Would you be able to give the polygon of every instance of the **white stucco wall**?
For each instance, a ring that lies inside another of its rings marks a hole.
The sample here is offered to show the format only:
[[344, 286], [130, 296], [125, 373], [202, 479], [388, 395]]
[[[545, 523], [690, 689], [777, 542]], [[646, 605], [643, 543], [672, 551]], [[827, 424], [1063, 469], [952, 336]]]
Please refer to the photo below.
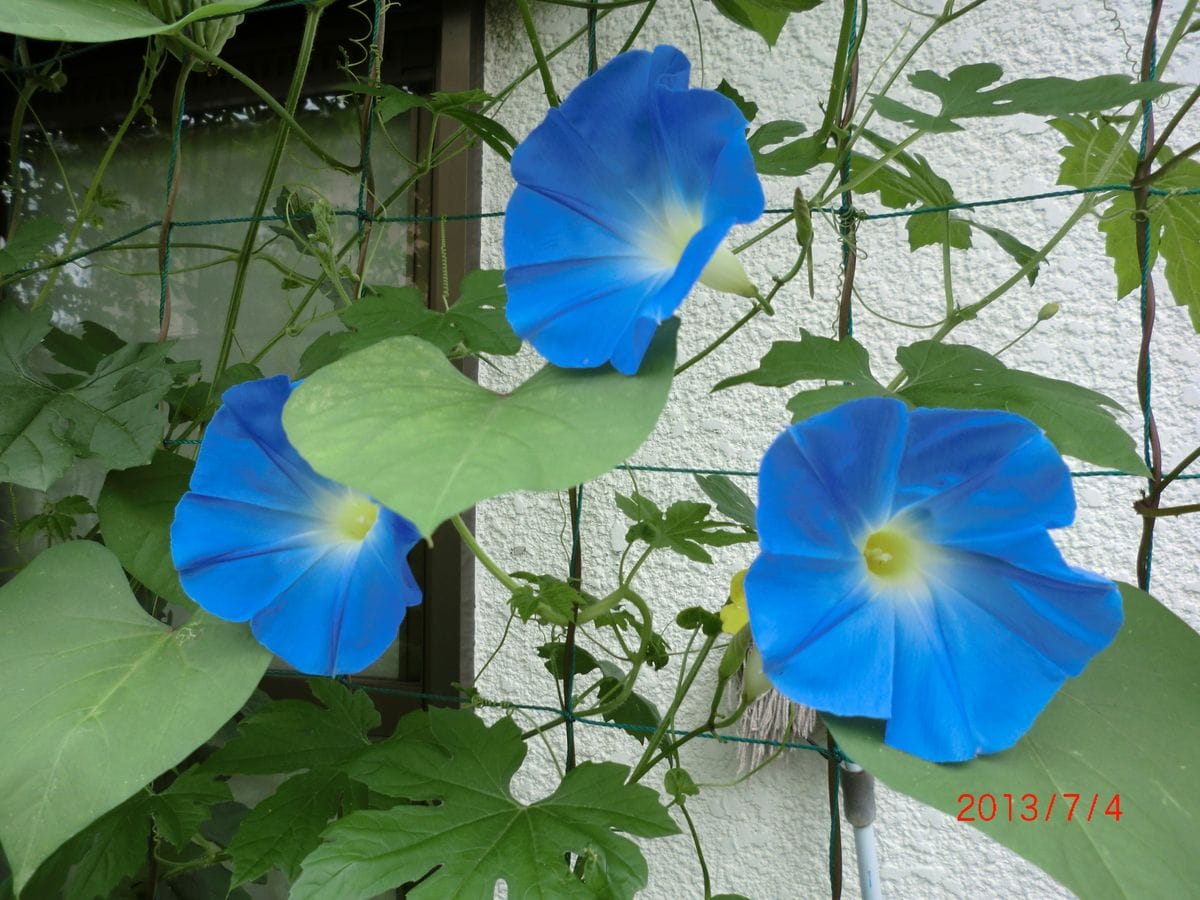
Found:
[[[667, 411], [634, 462], [753, 470], [771, 438], [787, 424], [786, 392], [744, 386], [710, 396], [707, 389], [720, 378], [753, 367], [773, 339], [796, 338], [799, 327], [833, 335], [840, 250], [831, 223], [817, 223], [817, 298], [810, 301], [799, 278], [777, 297], [775, 318], [759, 317], [719, 351], [676, 381]], [[1076, 380], [1136, 410], [1137, 298], [1114, 302], [1114, 280], [1094, 225], [1087, 223], [1055, 250], [1033, 289], [1023, 284], [954, 335], [954, 340], [997, 350], [1030, 323], [1043, 303], [1058, 301], [1062, 312], [1004, 355], [1007, 364]], [[795, 752], [736, 789], [706, 789], [688, 804], [698, 823], [717, 892], [738, 892], [759, 900], [827, 896], [825, 763], [814, 754]], [[1129, 50], [1100, 0], [994, 1], [936, 36], [915, 59], [915, 67], [946, 71], [960, 64], [992, 60], [1003, 64], [1007, 78], [1133, 72], [1148, 4], [1137, 0], [1109, 0], [1134, 49]], [[792, 17], [774, 51], [720, 17], [708, 2], [695, 3], [705, 33], [703, 71], [691, 8], [685, 0], [662, 0], [637, 45], [676, 44], [693, 59], [693, 84], [713, 88], [725, 77], [760, 107], [759, 122], [790, 117], [817, 126], [834, 50], [840, 3]], [[1035, 868], [966, 826], [880, 787], [878, 834], [885, 897], [1066, 897], [1070, 894]], [[1059, 164], [1058, 137], [1039, 118], [974, 120], [967, 133], [923, 137], [917, 147], [965, 200], [1053, 190]], [[858, 290], [880, 312], [910, 320], [937, 321], [943, 301], [939, 250], [908, 251], [902, 218], [864, 223], [859, 231]], [[1167, 291], [1159, 268], [1160, 307], [1154, 347], [1154, 397], [1167, 467], [1200, 442], [1200, 341]], [[1078, 525], [1058, 536], [1071, 562], [1132, 582], [1139, 524], [1130, 507], [1142, 485], [1132, 478], [1077, 479]], [[505, 567], [566, 574], [569, 543], [564, 496], [519, 495], [485, 503], [478, 510], [479, 537]], [[707, 568], [666, 553], [657, 555], [638, 578], [661, 623], [694, 602], [715, 608], [724, 598], [730, 576], [753, 558], [753, 545], [714, 552], [717, 564]], [[1189, 517], [1159, 521], [1153, 593], [1200, 629], [1200, 524]], [[598, 595], [610, 589], [626, 523], [612, 503], [612, 493], [632, 488], [627, 474], [611, 474], [586, 488], [583, 517], [585, 583]], [[549, 637], [519, 623], [478, 684], [487, 697], [554, 703], [546, 672], [530, 665], [532, 648]], [[532, 59], [517, 15], [509, 2], [492, 2], [487, 17], [486, 86], [493, 91], [506, 85]], [[682, 835], [648, 845], [651, 898], [701, 897], [701, 880], [689, 839]], [[681, 360], [699, 349], [743, 313], [745, 301], [697, 289], [682, 309]], [[979, 210], [976, 216], [1038, 247], [1067, 216], [1075, 201], [1062, 199]], [[910, 43], [924, 22], [895, 4], [875, 3], [861, 56], [864, 86], [895, 42]], [[1013, 263], [992, 246], [954, 255], [955, 287], [961, 303], [973, 302], [1012, 272]], [[480, 569], [476, 620], [478, 668], [496, 646], [507, 618], [506, 596]], [[890, 325], [858, 308], [854, 335], [870, 349], [876, 373], [893, 373], [892, 348], [922, 336]], [[684, 750], [684, 764], [699, 782], [726, 782], [736, 775], [736, 748], [700, 740]], [[751, 277], [762, 286], [787, 269], [793, 245], [789, 227], [743, 255]], [[520, 138], [544, 115], [545, 101], [536, 76], [515, 93], [498, 115]], [[584, 11], [534, 3], [543, 42], [553, 47], [584, 22]], [[606, 729], [581, 729], [580, 756], [636, 759], [636, 744]], [[688, 475], [641, 474], [638, 484], [661, 505], [701, 495]], [[502, 209], [513, 186], [506, 167], [491, 155], [484, 165], [484, 210]], [[614, 54], [639, 12], [620, 9], [599, 26], [600, 61]], [[586, 72], [583, 42], [551, 63], [557, 86], [564, 95]], [[528, 353], [496, 372], [482, 366], [480, 378], [492, 387], [513, 384], [540, 364]], [[531, 798], [545, 792], [550, 763], [534, 742], [533, 761], [523, 783]], [[484, 220], [484, 266], [502, 266], [500, 219]], [[673, 688], [677, 665], [639, 683], [663, 707]], [[1171, 68], [1177, 79], [1194, 78], [1200, 64], [1196, 41], [1179, 52]], [[793, 182], [765, 178], [769, 207], [789, 205]], [[1200, 502], [1200, 481], [1174, 485], [1170, 503]], [[846, 896], [858, 896], [852, 850], [846, 845]], [[1180, 100], [1169, 97], [1157, 104], [1160, 127]], [[1122, 419], [1132, 434], [1140, 435], [1140, 420], [1133, 412]], [[1194, 124], [1174, 142], [1181, 146], [1196, 140]], [[1164, 21], [1173, 22], [1182, 2], [1168, 2]], [[916, 94], [900, 83], [893, 95], [910, 98]], [[871, 195], [858, 205], [878, 209]], [[805, 178], [806, 194], [819, 182]]]

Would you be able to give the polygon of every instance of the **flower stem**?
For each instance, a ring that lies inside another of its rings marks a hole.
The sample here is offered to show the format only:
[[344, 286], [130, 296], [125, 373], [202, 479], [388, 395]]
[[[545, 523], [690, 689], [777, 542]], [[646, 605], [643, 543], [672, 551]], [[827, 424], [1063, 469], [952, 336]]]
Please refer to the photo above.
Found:
[[641, 32], [657, 4], [658, 0], [650, 0], [646, 4], [638, 20], [618, 52], [623, 53], [632, 48], [634, 42]]
[[1180, 463], [1158, 482], [1155, 489], [1158, 494], [1161, 494], [1163, 489], [1174, 480], [1180, 476], [1188, 467], [1200, 457], [1200, 447], [1198, 447], [1187, 455]]
[[803, 248], [796, 262], [788, 273], [781, 277], [775, 279], [775, 284], [766, 296], [705, 348], [679, 366], [673, 375], [677, 376], [701, 361], [713, 352], [761, 312], [770, 308], [770, 302], [782, 287], [793, 279], [803, 266], [811, 250], [811, 244]]

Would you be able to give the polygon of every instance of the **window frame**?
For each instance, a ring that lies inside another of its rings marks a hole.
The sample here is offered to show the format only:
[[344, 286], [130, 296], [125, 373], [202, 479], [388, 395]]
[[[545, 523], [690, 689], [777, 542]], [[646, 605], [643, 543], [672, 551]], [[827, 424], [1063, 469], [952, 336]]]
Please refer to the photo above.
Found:
[[[353, 682], [369, 689], [389, 733], [399, 716], [422, 705], [455, 703], [456, 685], [470, 682], [474, 668], [474, 560], [452, 526], [445, 523], [409, 557], [423, 592], [423, 604], [410, 608], [405, 620], [420, 632], [408, 638], [420, 647], [419, 680], [350, 676]], [[444, 92], [482, 87], [483, 47], [483, 0], [426, 0], [389, 8], [383, 36], [382, 79]], [[117, 51], [135, 46], [133, 41], [90, 48], [63, 63], [69, 81], [60, 95], [40, 94], [36, 102], [41, 119], [52, 129], [101, 129], [124, 114], [141, 56]], [[304, 11], [294, 8], [250, 14], [229, 48], [229, 61], [249, 72], [278, 99], [286, 92]], [[479, 267], [480, 229], [478, 218], [455, 218], [426, 229], [426, 251], [414, 253], [415, 272], [428, 285], [427, 302], [444, 294], [442, 253], [451, 297], [464, 276]], [[477, 145], [445, 162], [414, 186], [414, 211], [422, 215], [470, 216], [481, 212], [481, 153]], [[338, 68], [338, 45], [355, 38], [362, 40], [363, 17], [351, 18], [347, 4], [337, 4], [324, 11], [304, 94], [329, 93], [347, 81]], [[217, 79], [193, 78], [188, 97], [189, 113], [256, 100], [248, 90], [224, 74]], [[265, 676], [260, 686], [275, 698], [310, 696], [302, 677], [272, 673]], [[172, 61], [155, 86], [151, 102], [161, 121], [169, 114]], [[0, 113], [10, 122], [16, 95], [10, 90], [0, 91]], [[53, 43], [29, 42], [34, 59], [47, 59], [56, 51]], [[422, 111], [415, 122], [418, 140], [429, 135], [430, 118]], [[454, 363], [470, 378], [478, 374], [474, 359]], [[437, 139], [449, 138], [455, 123], [440, 122]], [[8, 223], [7, 196], [0, 192], [0, 222]], [[5, 145], [3, 163], [8, 173], [14, 148]], [[473, 525], [473, 510], [463, 517]]]

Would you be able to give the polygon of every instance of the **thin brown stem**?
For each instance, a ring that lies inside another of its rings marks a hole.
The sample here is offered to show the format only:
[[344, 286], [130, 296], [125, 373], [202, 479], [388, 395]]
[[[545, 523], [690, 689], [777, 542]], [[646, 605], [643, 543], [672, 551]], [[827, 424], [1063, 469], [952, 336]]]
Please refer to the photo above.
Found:
[[[570, 771], [576, 766], [576, 756], [573, 701], [576, 633], [577, 627], [578, 605], [572, 609], [572, 618], [567, 624], [564, 645], [563, 690], [565, 717], [565, 770]], [[572, 538], [568, 583], [577, 590], [582, 587], [582, 549], [579, 534], [580, 512], [580, 487], [571, 487], [568, 494], [570, 523]]]
[[[839, 212], [839, 229], [843, 242], [843, 272], [842, 287], [838, 310], [838, 339], [844, 339], [850, 336], [853, 289], [857, 259], [854, 242], [852, 192], [845, 186], [841, 194], [842, 202]], [[846, 161], [849, 151], [848, 130], [855, 114], [858, 78], [858, 57], [856, 53], [849, 63], [849, 70], [840, 119], [837, 158], [842, 170], [841, 176], [844, 183], [850, 179], [849, 167]], [[856, 4], [847, 2], [847, 7], [853, 8]]]
[[[1150, 388], [1151, 345], [1156, 313], [1156, 296], [1150, 256], [1151, 225], [1148, 207], [1150, 158], [1147, 151], [1155, 142], [1152, 103], [1144, 104], [1144, 149], [1135, 171], [1133, 196], [1135, 209], [1135, 233], [1136, 247], [1143, 284], [1142, 293], [1141, 333], [1137, 369], [1137, 384], [1139, 405], [1143, 413], [1145, 439], [1151, 476], [1151, 491], [1143, 502], [1143, 527], [1137, 556], [1136, 569], [1139, 587], [1146, 591], [1149, 587], [1155, 518], [1160, 494], [1155, 489], [1162, 476], [1161, 445], [1151, 405]], [[1150, 81], [1154, 72], [1154, 52], [1156, 35], [1163, 0], [1155, 0], [1152, 6], [1143, 46], [1141, 77], [1143, 81]]]
[[1178, 516], [1190, 513], [1200, 512], [1200, 503], [1170, 507], [1151, 507], [1144, 505], [1135, 504], [1135, 508], [1148, 524], [1157, 518]]

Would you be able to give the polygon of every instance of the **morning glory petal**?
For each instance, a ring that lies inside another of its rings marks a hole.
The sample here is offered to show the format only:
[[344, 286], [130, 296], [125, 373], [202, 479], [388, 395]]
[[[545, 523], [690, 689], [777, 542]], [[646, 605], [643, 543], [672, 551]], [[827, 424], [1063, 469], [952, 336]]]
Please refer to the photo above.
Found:
[[180, 577], [185, 593], [211, 614], [230, 621], [249, 621], [294, 582], [299, 572], [307, 571], [324, 557], [324, 548], [309, 545], [264, 554], [224, 560], [217, 564], [181, 571]]
[[[892, 625], [890, 608], [880, 607], [863, 587], [861, 576], [841, 561], [763, 554], [751, 565], [744, 582], [752, 633], [764, 660], [764, 672], [777, 689], [797, 702], [837, 714], [885, 717], [892, 711]], [[847, 671], [856, 672], [856, 678], [846, 678]]]
[[[511, 168], [518, 185], [506, 210], [504, 238], [508, 319], [516, 332], [551, 362], [562, 367], [595, 367], [611, 362], [621, 373], [636, 373], [657, 327], [675, 313], [717, 252], [732, 225], [761, 216], [764, 199], [745, 137], [746, 122], [732, 102], [715, 92], [688, 88], [689, 63], [677, 49], [661, 46], [652, 53], [634, 50], [616, 57], [579, 86], [516, 148]], [[754, 292], [739, 266], [726, 264], [708, 273], [710, 281], [746, 294]]]
[[762, 213], [764, 199], [748, 143], [742, 138], [747, 123], [734, 104], [718, 93], [704, 90], [681, 91], [659, 88], [656, 96], [662, 145], [674, 194], [681, 199], [704, 198], [703, 214], [706, 221], [746, 222], [755, 220]]
[[1093, 656], [1111, 642], [1123, 620], [1119, 591], [1113, 584], [1093, 574], [1067, 565], [1050, 537], [1044, 533], [1007, 541], [997, 541], [985, 552], [970, 552], [959, 549], [948, 550], [930, 576], [993, 617], [995, 627], [1005, 628], [1035, 649], [1061, 671], [1062, 677], [1079, 675]]
[[[758, 523], [762, 551], [745, 582], [752, 634], [775, 686], [791, 699], [839, 714], [886, 718], [885, 742], [934, 762], [960, 761], [1009, 747], [1023, 735], [1065, 680], [1078, 674], [1113, 638], [1121, 625], [1121, 595], [1110, 581], [1067, 565], [1046, 529], [1069, 523], [1075, 510], [1068, 471], [1042, 431], [1023, 418], [995, 411], [920, 409], [911, 412], [899, 401], [874, 398], [850, 402], [790, 427], [768, 449], [760, 469]], [[840, 682], [829, 682], [835, 668]]]
[[919, 522], [930, 539], [943, 543], [957, 543], [981, 534], [990, 539], [1006, 532], [1017, 533], [1066, 526], [1074, 520], [1075, 504], [1068, 468], [1040, 428], [1023, 418], [1007, 412], [984, 410], [914, 409], [896, 497], [897, 508], [907, 507], [902, 516], [908, 521]]
[[[631, 243], [621, 232], [612, 230], [585, 213], [564, 207], [562, 203], [519, 185], [510, 198], [506, 216], [516, 215], [524, 224], [520, 240], [512, 240], [505, 245], [505, 258], [510, 277], [539, 264], [627, 258], [645, 266], [640, 248]], [[581, 243], [588, 248], [588, 255], [581, 260], [578, 255]], [[533, 273], [522, 275], [528, 279]]]
[[[297, 572], [312, 565], [325, 551], [319, 540], [325, 525], [318, 519], [239, 501], [230, 501], [188, 491], [180, 501], [171, 530], [172, 555], [184, 590], [190, 597], [206, 597], [205, 610], [231, 621], [246, 621], [293, 581]], [[240, 585], [237, 591], [227, 590], [230, 583]]]
[[[656, 225], [663, 202], [660, 198], [661, 186], [652, 180], [637, 194], [632, 191], [637, 185], [622, 177], [603, 161], [598, 149], [592, 147], [559, 110], [551, 109], [545, 119], [514, 152], [512, 166], [519, 188], [539, 195], [552, 202], [555, 209], [546, 211], [561, 223], [574, 222], [581, 216], [591, 220], [619, 238], [640, 247], [642, 234]], [[506, 208], [504, 241], [507, 266], [509, 250], [515, 250], [519, 259], [519, 247], [532, 241], [526, 229], [531, 226], [529, 211], [521, 206], [512, 206], [510, 197], [510, 207]], [[587, 235], [581, 235], [577, 247], [588, 248]], [[656, 170], [652, 168], [640, 178], [645, 179]]]
[[[647, 274], [635, 259], [604, 258], [521, 267], [506, 274], [506, 287], [510, 293], [528, 284], [531, 289], [526, 295], [526, 302], [507, 314], [514, 329], [532, 339], [541, 352], [560, 366], [570, 368], [594, 367], [611, 360], [620, 342], [641, 317], [638, 313], [665, 279], [657, 273]], [[659, 323], [652, 318], [651, 336]]]
[[[360, 671], [376, 661], [394, 640], [407, 606], [420, 601], [420, 592], [403, 558], [395, 558], [392, 542], [370, 537], [359, 546], [339, 548], [330, 551], [250, 621], [253, 632], [259, 641], [300, 671], [334, 674]], [[312, 622], [324, 623], [325, 627], [311, 628]], [[379, 523], [375, 526], [382, 533], [386, 529]]]
[[[225, 401], [224, 415], [215, 415], [205, 430], [205, 453], [198, 456], [189, 487], [195, 493], [305, 514], [325, 495], [325, 480], [318, 478], [287, 440], [281, 423], [273, 411], [282, 407], [291, 391], [288, 376], [279, 375], [237, 385], [225, 393], [233, 392], [234, 402]], [[235, 479], [227, 477], [232, 470], [242, 474]]]
[[896, 658], [893, 711], [885, 729], [885, 740], [894, 747], [935, 762], [966, 761], [981, 753], [992, 753], [1011, 747], [1027, 730], [1067, 677], [1057, 665], [1006, 627], [998, 627], [995, 618], [974, 600], [981, 590], [991, 590], [990, 585], [969, 585], [970, 597], [944, 585], [935, 588], [933, 604], [902, 607], [897, 611]]
[[[514, 151], [512, 165], [514, 179], [553, 196], [580, 199], [593, 208], [632, 201], [657, 212], [672, 195], [667, 190], [671, 182], [661, 174], [668, 171], [669, 162], [662, 131], [662, 117], [657, 99], [664, 92], [694, 93], [687, 88], [691, 64], [680, 50], [663, 44], [652, 52], [637, 50], [618, 55], [577, 86], [559, 107], [549, 110], [545, 119]], [[587, 186], [606, 189], [611, 196], [580, 190], [586, 179]]]
[[891, 515], [894, 486], [904, 444], [906, 414], [903, 402], [871, 397], [840, 406], [792, 426], [775, 440], [764, 456], [760, 478], [758, 525], [761, 546], [768, 552], [816, 556], [834, 555], [846, 558], [859, 558], [857, 543], [866, 527], [880, 524]]
[[281, 423], [282, 409], [294, 386], [283, 375], [231, 387], [204, 435], [189, 490], [179, 502], [171, 529], [171, 552], [185, 592], [205, 610], [231, 621], [250, 621], [253, 632], [267, 648], [306, 673], [331, 674], [359, 671], [374, 661], [394, 639], [406, 607], [420, 601], [420, 593], [405, 558], [420, 536], [410, 523], [366, 497], [316, 474], [288, 442]]

